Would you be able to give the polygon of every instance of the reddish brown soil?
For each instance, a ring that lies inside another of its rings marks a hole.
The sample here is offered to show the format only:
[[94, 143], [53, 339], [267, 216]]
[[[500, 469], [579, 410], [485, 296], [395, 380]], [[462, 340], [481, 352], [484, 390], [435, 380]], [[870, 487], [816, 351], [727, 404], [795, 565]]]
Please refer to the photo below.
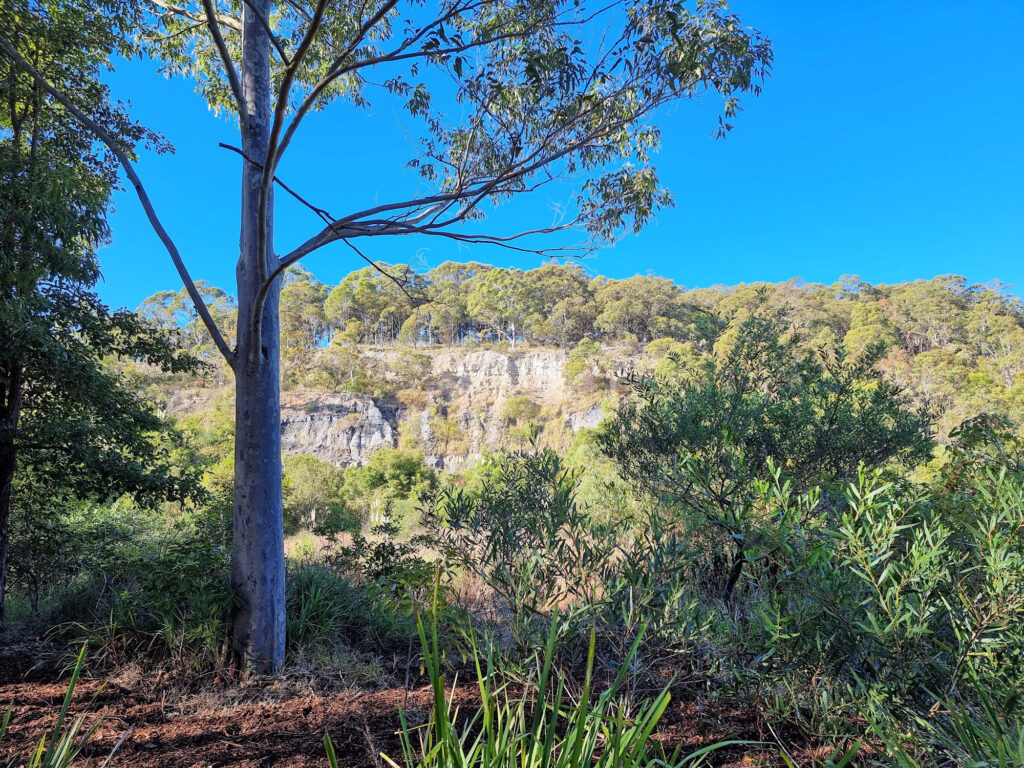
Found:
[[[403, 763], [398, 731], [400, 708], [412, 725], [425, 722], [432, 700], [427, 687], [360, 693], [295, 693], [283, 699], [278, 693], [270, 700], [230, 704], [231, 693], [223, 688], [169, 705], [167, 693], [154, 681], [143, 678], [136, 684], [115, 681], [83, 680], [76, 690], [71, 714], [87, 714], [86, 724], [101, 723], [83, 753], [82, 768], [100, 768], [116, 744], [124, 738], [109, 765], [113, 768], [194, 768], [276, 766], [327, 766], [322, 738], [329, 732], [341, 765], [351, 768], [383, 768], [382, 752]], [[20, 764], [45, 732], [52, 728], [67, 686], [51, 670], [35, 667], [31, 659], [0, 649], [0, 704], [13, 703], [10, 731], [0, 746], [0, 766], [17, 756]], [[753, 712], [705, 712], [694, 703], [673, 704], [664, 718], [660, 736], [669, 746], [683, 745], [684, 753], [724, 738], [764, 739]], [[736, 747], [717, 753], [714, 764], [742, 766], [782, 766], [778, 748]], [[474, 693], [468, 685], [455, 698], [464, 712], [473, 710]], [[259, 699], [259, 692], [245, 692], [248, 699]], [[801, 756], [810, 757], [810, 751], [803, 746]]]

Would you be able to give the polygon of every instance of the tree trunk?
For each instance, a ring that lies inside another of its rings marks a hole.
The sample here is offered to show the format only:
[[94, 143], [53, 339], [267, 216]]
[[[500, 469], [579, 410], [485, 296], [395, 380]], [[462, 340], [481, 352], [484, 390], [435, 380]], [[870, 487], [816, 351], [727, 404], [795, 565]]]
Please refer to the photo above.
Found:
[[[279, 366], [280, 350], [278, 309], [280, 281], [274, 286], [263, 308], [259, 349], [254, 349], [251, 334], [252, 309], [260, 286], [260, 262], [265, 263], [264, 275], [277, 263], [272, 251], [272, 199], [265, 221], [259, 221], [258, 206], [263, 169], [244, 160], [242, 183], [240, 253], [236, 271], [238, 295], [238, 339], [235, 369], [236, 397], [235, 474], [232, 559], [232, 584], [242, 604], [234, 619], [235, 652], [238, 660], [260, 673], [274, 673], [283, 666], [285, 645], [285, 608]], [[249, 123], [241, 129], [243, 150], [249, 158], [260, 160], [266, 155], [271, 118], [269, 41], [257, 14], [269, 17], [269, 0], [256, 0], [245, 5], [243, 14], [242, 91]], [[265, 248], [261, 254], [258, 243], [260, 227], [266, 229]]]
[[727, 605], [731, 605], [733, 600], [735, 587], [742, 573], [746, 560], [742, 547], [737, 546], [737, 550], [734, 556], [730, 572], [723, 590], [722, 599]]
[[9, 523], [13, 480], [16, 464], [16, 455], [12, 446], [5, 445], [0, 447], [0, 627], [5, 626], [6, 584], [9, 544]]
[[[232, 564], [232, 585], [243, 602], [234, 622], [236, 649], [244, 662], [260, 673], [278, 671], [283, 664], [285, 644], [285, 606], [282, 487], [278, 361], [277, 343], [265, 343], [260, 365], [251, 365], [239, 354], [236, 381], [235, 477]], [[264, 329], [265, 338], [276, 325], [269, 316], [276, 308], [269, 303]], [[247, 345], [239, 344], [239, 353], [243, 352]], [[240, 339], [245, 337], [240, 327]]]
[[6, 591], [6, 584], [9, 548], [9, 525], [14, 478], [17, 460], [17, 456], [14, 441], [20, 418], [22, 399], [22, 371], [20, 366], [14, 365], [7, 368], [7, 385], [3, 403], [2, 418], [0, 422], [0, 498], [0, 628], [5, 625]]

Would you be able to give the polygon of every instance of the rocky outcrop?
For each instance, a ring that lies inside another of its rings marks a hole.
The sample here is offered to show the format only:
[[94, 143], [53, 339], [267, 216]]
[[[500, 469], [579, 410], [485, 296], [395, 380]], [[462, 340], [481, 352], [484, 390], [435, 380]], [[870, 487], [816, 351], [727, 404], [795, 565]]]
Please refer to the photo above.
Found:
[[455, 351], [438, 353], [432, 357], [432, 375], [438, 386], [470, 400], [484, 398], [493, 402], [500, 397], [520, 394], [533, 397], [541, 402], [551, 403], [559, 400], [564, 393], [562, 370], [565, 358], [561, 352], [549, 350], [530, 350], [512, 355], [508, 355], [486, 349], [467, 351]]
[[[397, 402], [341, 393], [305, 390], [282, 393], [281, 445], [286, 454], [308, 454], [341, 467], [363, 465], [381, 448], [397, 447], [400, 432], [422, 449], [429, 465], [453, 471], [472, 464], [486, 451], [518, 444], [510, 434], [508, 403], [511, 398], [528, 399], [539, 411], [537, 419], [569, 432], [596, 427], [602, 418], [601, 406], [581, 401], [578, 393], [565, 385], [562, 373], [565, 357], [559, 350], [529, 349], [507, 354], [484, 348], [432, 351], [430, 372], [414, 385], [423, 395], [421, 404], [398, 407]], [[216, 398], [231, 398], [226, 390], [184, 389], [170, 394], [165, 411], [176, 416], [212, 409]], [[388, 350], [368, 350], [366, 354], [386, 363], [395, 354]]]
[[332, 393], [317, 394], [290, 392], [282, 403], [281, 435], [283, 452], [309, 454], [338, 466], [352, 466], [365, 464], [374, 453], [382, 448], [396, 446], [397, 414], [392, 410], [379, 406], [371, 398]]
[[595, 429], [600, 424], [603, 414], [603, 410], [600, 405], [596, 405], [581, 411], [569, 413], [565, 421], [567, 427], [573, 432], [577, 432], [581, 429]]

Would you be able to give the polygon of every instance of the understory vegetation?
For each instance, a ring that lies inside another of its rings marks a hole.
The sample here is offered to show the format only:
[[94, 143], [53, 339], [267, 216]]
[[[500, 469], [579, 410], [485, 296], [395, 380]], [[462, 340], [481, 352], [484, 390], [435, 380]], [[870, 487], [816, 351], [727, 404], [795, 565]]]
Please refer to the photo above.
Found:
[[[424, 672], [438, 694], [426, 742], [408, 732], [404, 757], [408, 765], [505, 765], [511, 753], [539, 765], [563, 764], [574, 753], [608, 766], [682, 764], [686, 754], [656, 756], [647, 740], [671, 696], [715, 711], [752, 707], [786, 761], [795, 746], [820, 745], [835, 765], [968, 766], [1022, 764], [1021, 697], [1024, 641], [1024, 439], [1009, 419], [988, 412], [965, 420], [937, 447], [931, 418], [879, 368], [882, 345], [853, 356], [841, 348], [814, 350], [767, 309], [739, 324], [730, 345], [695, 366], [671, 348], [653, 374], [627, 376], [628, 395], [597, 430], [582, 430], [564, 456], [539, 442], [489, 455], [460, 475], [436, 473], [414, 451], [382, 449], [365, 466], [339, 469], [305, 456], [285, 463], [285, 515], [290, 530], [287, 599], [289, 664], [308, 673], [320, 670], [358, 686], [404, 685]], [[96, 672], [130, 662], [159, 667], [183, 680], [231, 675], [229, 622], [237, 601], [229, 587], [230, 473], [223, 469], [230, 430], [210, 421], [188, 425], [179, 461], [205, 468], [201, 501], [149, 508], [130, 502], [54, 501], [45, 519], [17, 509], [12, 527], [13, 554], [33, 570], [14, 573], [11, 624], [46, 632], [72, 650], [87, 643], [86, 668]], [[446, 670], [467, 661], [480, 677], [477, 714], [455, 716], [445, 688]]]

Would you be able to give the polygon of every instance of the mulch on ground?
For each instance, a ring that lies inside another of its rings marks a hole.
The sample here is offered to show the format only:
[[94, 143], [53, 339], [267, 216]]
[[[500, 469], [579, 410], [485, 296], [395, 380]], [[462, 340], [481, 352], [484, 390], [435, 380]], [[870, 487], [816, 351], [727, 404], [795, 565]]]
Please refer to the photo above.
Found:
[[[166, 695], [158, 684], [134, 685], [115, 680], [82, 680], [77, 687], [71, 709], [72, 715], [86, 714], [86, 725], [100, 724], [83, 753], [82, 768], [101, 768], [116, 745], [121, 744], [108, 764], [112, 768], [247, 768], [277, 766], [326, 768], [324, 733], [329, 733], [341, 765], [351, 768], [385, 768], [382, 752], [402, 764], [399, 711], [404, 711], [412, 726], [426, 721], [433, 699], [428, 685], [409, 690], [398, 688], [369, 692], [322, 693], [311, 691], [265, 701], [233, 701], [224, 691], [214, 692], [201, 707]], [[8, 735], [0, 745], [0, 766], [15, 758], [25, 760], [42, 735], [52, 729], [67, 687], [54, 669], [41, 666], [18, 649], [0, 649], [0, 707], [13, 706]], [[693, 702], [673, 702], [663, 719], [658, 737], [671, 747], [682, 745], [684, 754], [725, 738], [765, 740], [756, 710], [707, 712]], [[783, 766], [777, 747], [762, 746], [732, 747], [717, 753], [713, 764], [743, 766]], [[479, 699], [472, 685], [456, 692], [456, 703], [463, 712], [471, 712]], [[804, 745], [797, 752], [809, 758], [812, 751]]]

